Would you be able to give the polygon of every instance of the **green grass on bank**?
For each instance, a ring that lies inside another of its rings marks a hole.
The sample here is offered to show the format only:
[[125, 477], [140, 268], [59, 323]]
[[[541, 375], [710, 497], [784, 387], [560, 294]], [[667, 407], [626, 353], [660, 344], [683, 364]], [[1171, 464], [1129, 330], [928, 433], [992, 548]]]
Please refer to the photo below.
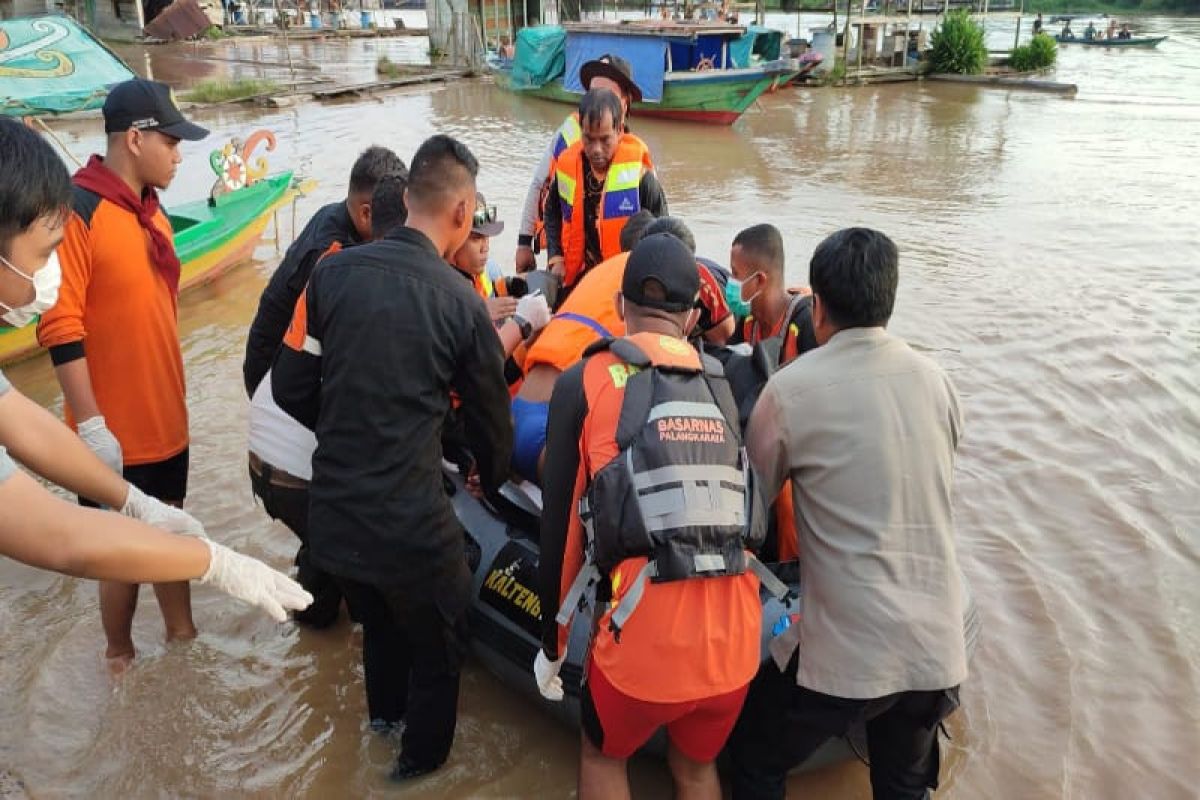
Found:
[[211, 80], [200, 82], [182, 95], [182, 99], [189, 102], [204, 103], [215, 103], [243, 99], [256, 96], [276, 93], [281, 88], [274, 81], [260, 79], [238, 79], [233, 81], [219, 80]]

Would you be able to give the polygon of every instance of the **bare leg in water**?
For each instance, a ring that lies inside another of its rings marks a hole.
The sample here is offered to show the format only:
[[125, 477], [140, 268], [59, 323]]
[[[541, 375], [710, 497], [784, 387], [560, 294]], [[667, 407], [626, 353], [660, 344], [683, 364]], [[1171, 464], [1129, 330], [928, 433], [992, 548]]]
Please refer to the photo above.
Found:
[[581, 738], [581, 752], [578, 800], [629, 800], [630, 796], [626, 760], [606, 757], [590, 740], [585, 733]]
[[[106, 582], [100, 582], [100, 606], [102, 622], [107, 642], [105, 657], [112, 672], [118, 674], [124, 671], [132, 661], [136, 654], [132, 639], [132, 624], [137, 605], [139, 585]], [[193, 620], [190, 603], [190, 585], [187, 581], [153, 585], [164, 621], [167, 642], [194, 639], [197, 633]], [[182, 507], [182, 501], [163, 501], [177, 507]]]

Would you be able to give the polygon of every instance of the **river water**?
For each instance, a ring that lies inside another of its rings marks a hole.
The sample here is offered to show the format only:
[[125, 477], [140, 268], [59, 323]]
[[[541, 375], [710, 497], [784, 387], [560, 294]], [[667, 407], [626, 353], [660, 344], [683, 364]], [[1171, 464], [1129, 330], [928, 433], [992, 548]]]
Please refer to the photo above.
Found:
[[[673, 211], [693, 227], [701, 252], [723, 260], [738, 229], [767, 220], [784, 230], [792, 280], [805, 282], [807, 257], [820, 238], [842, 226], [861, 223], [887, 231], [902, 249], [901, 287], [892, 328], [949, 369], [964, 399], [967, 421], [955, 498], [962, 559], [986, 626], [945, 761], [942, 797], [1194, 797], [1200, 777], [1200, 471], [1200, 158], [1200, 21], [1148, 17], [1139, 27], [1172, 36], [1156, 51], [1101, 52], [1066, 47], [1056, 77], [1080, 85], [1076, 99], [926, 82], [841, 90], [787, 90], [765, 98], [732, 129], [634, 121], [654, 153]], [[568, 797], [574, 790], [577, 738], [471, 664], [464, 681], [458, 739], [446, 769], [409, 790], [391, 789], [384, 777], [397, 745], [366, 732], [358, 635], [347, 623], [324, 633], [281, 626], [202, 587], [194, 591], [199, 640], [165, 648], [152, 597], [144, 591], [134, 634], [141, 654], [133, 671], [114, 684], [104, 672], [95, 586], [2, 562], [0, 566], [0, 761], [34, 796], [231, 796]], [[341, 197], [353, 157], [369, 143], [387, 144], [407, 159], [426, 136], [441, 131], [466, 140], [482, 163], [479, 185], [509, 224], [493, 251], [511, 260], [519, 207], [530, 171], [567, 107], [512, 97], [479, 80], [338, 105], [204, 114], [214, 138], [184, 147], [186, 159], [166, 203], [196, 198], [211, 184], [206, 151], [228, 136], [268, 126], [280, 137], [272, 162], [321, 182], [297, 207], [299, 225], [319, 205]], [[180, 314], [193, 438], [190, 507], [216, 539], [285, 568], [295, 547], [292, 535], [254, 506], [245, 473], [245, 402], [240, 371], [246, 329], [278, 251], [267, 241], [255, 261], [183, 299]], [[424, 40], [297, 44], [293, 55], [347, 78], [366, 78], [378, 53], [419, 60]], [[180, 48], [130, 52], [135, 67], [174, 81], [240, 70], [235, 61], [194, 62], [195, 53]], [[854, 798], [870, 796], [864, 768], [846, 763], [792, 779], [795, 796]], [[18, 388], [58, 411], [62, 401], [44, 357], [8, 370]], [[632, 766], [637, 796], [668, 797], [669, 781], [660, 764], [641, 760]], [[287, 55], [270, 43], [243, 43], [214, 53], [271, 69]], [[80, 156], [101, 146], [98, 122], [60, 123], [63, 140]], [[1011, 42], [1012, 27], [990, 31], [998, 47]], [[278, 216], [284, 244], [292, 233], [291, 212]]]

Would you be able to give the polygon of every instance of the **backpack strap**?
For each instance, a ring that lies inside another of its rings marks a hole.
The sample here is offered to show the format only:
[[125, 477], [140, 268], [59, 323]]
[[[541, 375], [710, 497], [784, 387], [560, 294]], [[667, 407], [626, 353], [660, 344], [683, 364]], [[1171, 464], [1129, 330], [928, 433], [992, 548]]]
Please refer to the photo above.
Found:
[[725, 375], [724, 368], [720, 361], [706, 353], [701, 353], [701, 360], [703, 368], [703, 377], [710, 393], [724, 417], [728, 429], [734, 432], [740, 445], [742, 436], [738, 407], [728, 380]]

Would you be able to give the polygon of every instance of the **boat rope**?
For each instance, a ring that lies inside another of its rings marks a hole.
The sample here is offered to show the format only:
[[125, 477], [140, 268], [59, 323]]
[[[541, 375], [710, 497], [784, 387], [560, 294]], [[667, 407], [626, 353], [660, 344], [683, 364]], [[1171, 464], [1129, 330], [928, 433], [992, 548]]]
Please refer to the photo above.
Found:
[[28, 117], [27, 120], [37, 124], [44, 133], [81, 169], [84, 165], [82, 162], [61, 140], [49, 126], [39, 117]]

